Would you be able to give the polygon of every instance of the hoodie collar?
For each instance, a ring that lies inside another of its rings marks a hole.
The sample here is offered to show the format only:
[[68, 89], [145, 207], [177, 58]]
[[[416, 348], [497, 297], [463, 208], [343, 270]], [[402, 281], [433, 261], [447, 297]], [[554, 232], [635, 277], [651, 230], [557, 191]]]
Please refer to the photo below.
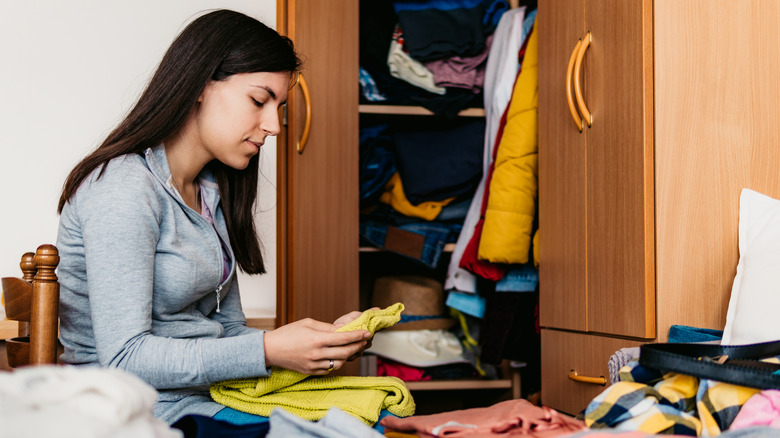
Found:
[[[162, 184], [165, 188], [167, 192], [180, 202], [183, 203], [181, 196], [174, 186], [167, 156], [164, 145], [161, 144], [157, 146], [148, 148], [144, 151], [144, 156], [148, 167], [152, 173]], [[219, 194], [218, 186], [215, 178], [207, 166], [198, 174], [198, 179], [202, 189], [201, 195], [212, 212], [215, 211], [220, 199]]]

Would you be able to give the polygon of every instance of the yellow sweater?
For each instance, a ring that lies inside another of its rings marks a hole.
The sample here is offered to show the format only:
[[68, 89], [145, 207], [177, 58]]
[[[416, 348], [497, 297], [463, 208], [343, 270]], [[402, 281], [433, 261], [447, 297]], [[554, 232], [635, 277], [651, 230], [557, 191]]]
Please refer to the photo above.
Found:
[[[267, 417], [275, 407], [280, 407], [307, 420], [318, 420], [325, 416], [330, 407], [335, 406], [359, 418], [370, 425], [377, 423], [381, 409], [386, 409], [393, 414], [400, 417], [414, 415], [415, 405], [410, 393], [404, 382], [394, 377], [363, 377], [345, 376], [323, 377], [311, 376], [293, 371], [274, 367], [269, 377], [228, 380], [212, 384], [210, 388], [211, 396], [216, 402], [240, 411]], [[354, 320], [336, 331], [366, 330], [373, 334], [377, 331], [391, 326], [398, 322], [404, 307], [400, 302], [384, 309], [378, 310], [368, 310]]]

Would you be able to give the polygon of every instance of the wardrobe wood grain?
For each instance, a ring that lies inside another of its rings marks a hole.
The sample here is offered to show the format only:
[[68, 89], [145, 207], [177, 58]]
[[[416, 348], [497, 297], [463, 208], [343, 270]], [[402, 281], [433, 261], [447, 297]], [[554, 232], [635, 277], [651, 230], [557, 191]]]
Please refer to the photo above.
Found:
[[[571, 142], [567, 136], [578, 130], [562, 121], [572, 119], [565, 104], [564, 86], [556, 81], [543, 88], [545, 77], [554, 77], [568, 53], [546, 53], [557, 50], [553, 37], [540, 33], [540, 227], [542, 231], [540, 293], [543, 372], [542, 401], [551, 407], [579, 411], [588, 403], [584, 395], [572, 402], [570, 385], [556, 368], [568, 368], [584, 355], [603, 365], [617, 348], [636, 343], [667, 341], [669, 328], [675, 324], [723, 330], [738, 259], [739, 195], [744, 187], [780, 199], [780, 179], [776, 169], [780, 159], [780, 89], [775, 73], [780, 70], [780, 4], [771, 0], [747, 0], [737, 8], [725, 0], [600, 0], [568, 1], [540, 2], [539, 20], [554, 29], [565, 23], [566, 8], [584, 6], [586, 25], [594, 37], [585, 62], [586, 99], [593, 114], [593, 126], [585, 131], [587, 232], [582, 236], [564, 228], [566, 240], [544, 234], [555, 221], [548, 218], [569, 208], [581, 195], [568, 175], [560, 178], [566, 157], [558, 156], [559, 141]], [[569, 238], [586, 240], [586, 282], [561, 274], [581, 264], [580, 253], [567, 251]], [[586, 292], [586, 328], [566, 324], [574, 310], [565, 308], [569, 300], [578, 305], [583, 288]], [[593, 343], [607, 346], [595, 352], [589, 351]]]
[[780, 67], [780, 4], [771, 0], [746, 1], [735, 9], [728, 1], [678, 0], [655, 0], [655, 68], [656, 194], [658, 201], [656, 218], [659, 327], [665, 328], [684, 319], [690, 325], [722, 329], [738, 261], [739, 196], [742, 188], [749, 188], [780, 199], [780, 178], [777, 171], [780, 155], [780, 86], [776, 78]]
[[541, 364], [544, 371], [542, 378], [542, 404], [572, 415], [577, 415], [592, 399], [605, 390], [607, 386], [590, 383], [577, 382], [568, 378], [568, 374], [573, 371], [582, 376], [606, 378], [606, 383], [610, 381], [608, 363], [602, 360], [621, 348], [639, 346], [638, 342], [628, 340], [544, 329], [541, 334], [541, 339], [546, 348], [542, 350]]
[[280, 219], [282, 234], [279, 239], [284, 259], [279, 260], [280, 280], [277, 319], [279, 325], [307, 317], [325, 321], [332, 321], [346, 312], [358, 309], [358, 147], [358, 0], [344, 0], [328, 2], [312, 0], [277, 0], [278, 29], [291, 38], [304, 61], [303, 74], [311, 96], [311, 131], [303, 153], [298, 153], [296, 146], [302, 135], [306, 118], [306, 105], [300, 85], [289, 91], [286, 140], [280, 149], [279, 182], [284, 186], [284, 210]]
[[540, 277], [544, 279], [543, 292], [540, 296], [541, 325], [581, 331], [587, 330], [586, 247], [586, 189], [586, 136], [578, 131], [569, 112], [565, 89], [567, 68], [571, 54], [584, 33], [584, 8], [569, 7], [571, 0], [545, 0], [545, 7], [540, 10], [538, 27], [539, 37], [539, 216], [541, 240], [540, 257], [545, 262], [540, 265]]
[[593, 125], [587, 129], [587, 244], [588, 330], [625, 336], [651, 338], [655, 336], [654, 204], [653, 185], [652, 12], [650, 0], [587, 0], [585, 4], [586, 30], [593, 38], [585, 57], [587, 61], [585, 81], [588, 87], [587, 101], [593, 114]]

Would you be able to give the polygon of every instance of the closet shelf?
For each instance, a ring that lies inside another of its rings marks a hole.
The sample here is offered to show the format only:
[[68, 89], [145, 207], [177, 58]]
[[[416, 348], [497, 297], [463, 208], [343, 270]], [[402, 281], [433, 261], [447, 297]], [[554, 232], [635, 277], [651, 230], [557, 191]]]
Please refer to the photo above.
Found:
[[[384, 252], [384, 250], [379, 248], [373, 247], [360, 247], [358, 251], [362, 253], [377, 252]], [[449, 243], [444, 246], [444, 247], [442, 251], [446, 253], [450, 253], [453, 252], [456, 245], [455, 243]]]
[[507, 389], [512, 388], [512, 379], [487, 380], [475, 379], [464, 379], [462, 380], [439, 380], [419, 381], [405, 382], [410, 391], [456, 390], [479, 389]]
[[[385, 105], [363, 104], [359, 106], [359, 113], [364, 114], [375, 114], [398, 115], [434, 115], [433, 112], [423, 107], [417, 106], [393, 105]], [[464, 117], [485, 117], [485, 112], [483, 108], [468, 108], [459, 112], [457, 116]]]

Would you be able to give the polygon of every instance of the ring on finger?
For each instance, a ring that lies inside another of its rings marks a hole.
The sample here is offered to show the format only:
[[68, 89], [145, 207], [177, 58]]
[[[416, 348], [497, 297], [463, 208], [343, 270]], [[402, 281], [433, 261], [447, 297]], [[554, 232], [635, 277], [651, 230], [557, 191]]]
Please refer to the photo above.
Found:
[[333, 359], [329, 359], [329, 369], [328, 367], [327, 372], [329, 372], [333, 370], [335, 364]]

